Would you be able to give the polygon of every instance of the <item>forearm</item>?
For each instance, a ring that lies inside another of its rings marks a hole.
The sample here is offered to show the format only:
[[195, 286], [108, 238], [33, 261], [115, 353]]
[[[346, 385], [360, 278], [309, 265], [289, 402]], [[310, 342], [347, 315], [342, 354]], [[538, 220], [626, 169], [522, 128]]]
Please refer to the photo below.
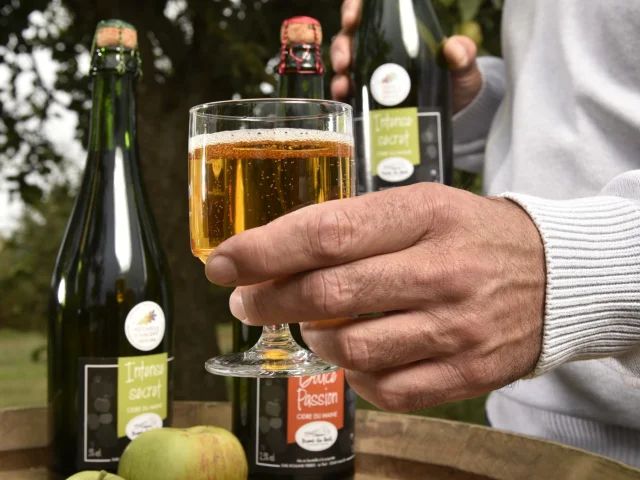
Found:
[[609, 183], [599, 196], [565, 201], [554, 201], [510, 193], [504, 195], [522, 206], [536, 223], [544, 244], [546, 261], [546, 297], [542, 352], [534, 373], [542, 374], [567, 361], [591, 358], [616, 357], [616, 368], [631, 376], [640, 377], [640, 361], [636, 352], [640, 345], [640, 169], [617, 177]]
[[453, 121], [454, 139], [454, 160], [456, 168], [476, 173], [481, 171], [484, 158], [485, 147], [492, 121], [505, 95], [505, 79], [504, 64], [501, 58], [494, 57], [481, 57], [477, 60], [483, 81], [481, 90], [470, 104], [454, 115]]

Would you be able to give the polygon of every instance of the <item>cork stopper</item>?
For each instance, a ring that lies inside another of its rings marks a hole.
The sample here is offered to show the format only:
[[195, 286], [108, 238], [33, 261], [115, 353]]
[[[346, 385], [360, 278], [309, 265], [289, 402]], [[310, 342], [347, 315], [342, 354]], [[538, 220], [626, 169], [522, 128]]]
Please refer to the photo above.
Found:
[[137, 33], [134, 26], [126, 22], [112, 18], [111, 20], [101, 21], [96, 28], [95, 39], [95, 44], [97, 48], [113, 46], [117, 47], [121, 46], [128, 49], [136, 49], [138, 45], [137, 40]]
[[293, 44], [297, 43], [318, 44], [322, 44], [322, 30], [320, 22], [314, 18], [303, 16], [298, 16], [284, 20], [281, 26], [280, 35], [280, 39], [283, 44]]

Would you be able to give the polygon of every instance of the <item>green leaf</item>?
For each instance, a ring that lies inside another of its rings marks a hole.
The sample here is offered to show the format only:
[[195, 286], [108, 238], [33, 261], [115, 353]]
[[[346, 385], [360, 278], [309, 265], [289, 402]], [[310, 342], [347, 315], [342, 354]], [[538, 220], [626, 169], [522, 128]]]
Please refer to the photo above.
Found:
[[448, 8], [448, 7], [452, 6], [455, 0], [437, 0], [439, 4], [443, 6]]
[[492, 4], [494, 8], [498, 10], [502, 10], [503, 2], [503, 0], [492, 0]]
[[457, 0], [458, 8], [460, 12], [461, 22], [464, 23], [473, 20], [476, 16], [483, 1], [484, 0]]

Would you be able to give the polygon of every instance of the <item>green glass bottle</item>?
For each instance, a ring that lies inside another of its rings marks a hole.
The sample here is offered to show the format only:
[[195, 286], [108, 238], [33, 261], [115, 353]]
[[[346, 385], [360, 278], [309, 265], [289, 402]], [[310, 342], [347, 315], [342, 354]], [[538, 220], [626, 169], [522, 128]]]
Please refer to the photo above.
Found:
[[[269, 379], [233, 378], [233, 397], [232, 401], [233, 431], [240, 440], [247, 455], [251, 479], [272, 480], [346, 480], [354, 477], [354, 446], [356, 395], [344, 379], [344, 370], [332, 373], [308, 377]], [[321, 55], [322, 30], [319, 21], [309, 17], [293, 17], [283, 22], [281, 30], [281, 60], [278, 70], [280, 76], [277, 94], [280, 98], [324, 99], [323, 80], [324, 68]], [[234, 351], [245, 351], [254, 345], [261, 335], [262, 327], [250, 327], [236, 320], [233, 327]], [[303, 448], [304, 442], [295, 433], [305, 431], [312, 422], [325, 433], [329, 440], [319, 447], [312, 449]], [[290, 324], [290, 329], [297, 342], [306, 347], [301, 337], [299, 324]]]
[[52, 467], [58, 474], [67, 475], [79, 470], [99, 470], [116, 471], [120, 455], [129, 442], [144, 431], [168, 425], [171, 417], [173, 334], [172, 306], [169, 267], [162, 249], [141, 175], [136, 122], [135, 86], [141, 70], [135, 27], [121, 21], [112, 20], [99, 23], [95, 34], [91, 70], [93, 85], [91, 119], [87, 160], [83, 178], [52, 275], [48, 337], [48, 393], [50, 416]]
[[361, 22], [355, 38], [355, 58], [352, 79], [356, 87], [354, 104], [357, 169], [357, 190], [359, 194], [420, 182], [433, 181], [451, 185], [453, 176], [450, 75], [442, 56], [443, 34], [430, 0], [364, 0]]

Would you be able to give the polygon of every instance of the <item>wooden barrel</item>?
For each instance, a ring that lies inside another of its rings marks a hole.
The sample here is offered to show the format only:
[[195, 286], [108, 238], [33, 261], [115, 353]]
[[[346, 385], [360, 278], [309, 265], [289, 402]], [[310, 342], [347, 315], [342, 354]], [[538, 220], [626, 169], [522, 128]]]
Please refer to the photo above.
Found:
[[[424, 417], [360, 410], [357, 414], [356, 439], [356, 480], [388, 479], [445, 480], [621, 480], [640, 479], [640, 470], [601, 456], [571, 447], [504, 432], [480, 426]], [[0, 480], [58, 480], [45, 469], [46, 425], [46, 408], [16, 409], [0, 411]], [[209, 424], [230, 428], [231, 411], [228, 403], [174, 402], [174, 426], [181, 427]]]

